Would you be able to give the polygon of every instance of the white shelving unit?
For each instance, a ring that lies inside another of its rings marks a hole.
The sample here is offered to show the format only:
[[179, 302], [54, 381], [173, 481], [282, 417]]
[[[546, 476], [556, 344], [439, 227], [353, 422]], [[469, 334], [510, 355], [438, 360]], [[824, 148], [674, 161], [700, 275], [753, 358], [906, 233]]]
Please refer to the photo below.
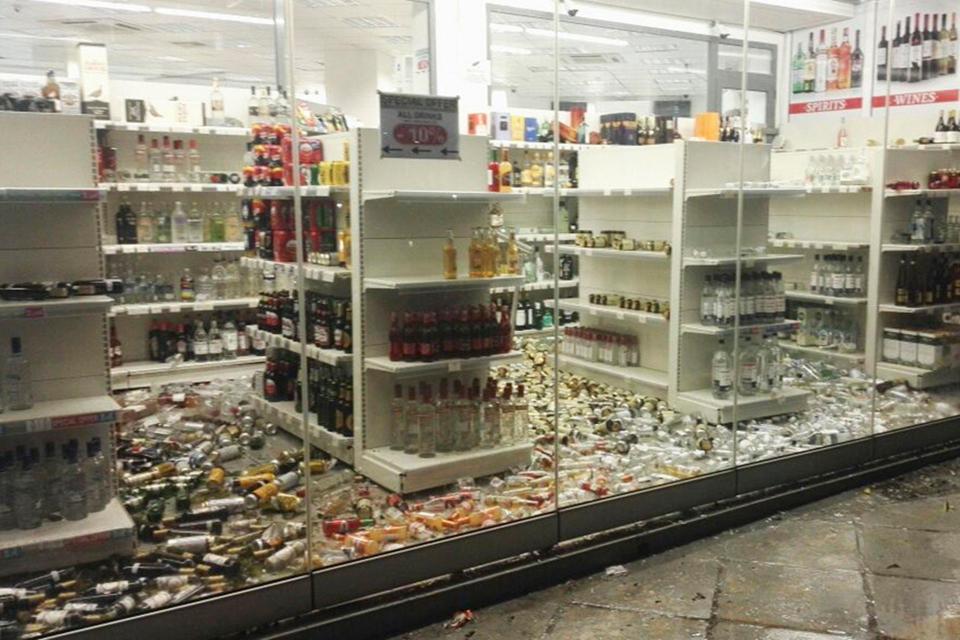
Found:
[[102, 183], [98, 186], [109, 192], [148, 194], [153, 193], [225, 193], [235, 194], [240, 193], [242, 189], [241, 185], [216, 183], [191, 183], [159, 182], [126, 182], [124, 183]]
[[[560, 254], [602, 258], [629, 260], [661, 260], [666, 261], [670, 259], [670, 254], [662, 251], [628, 251], [606, 248], [593, 248], [562, 245], [557, 248]], [[554, 249], [553, 245], [549, 245], [545, 247], [546, 253], [552, 253]]]
[[[250, 336], [259, 338], [269, 347], [279, 348], [300, 354], [302, 350], [302, 343], [286, 338], [281, 335], [264, 331], [254, 327], [247, 327], [247, 332]], [[333, 366], [345, 364], [349, 364], [352, 360], [352, 354], [333, 349], [324, 349], [311, 345], [307, 345], [307, 356], [312, 359], [325, 364]]]
[[265, 361], [264, 356], [249, 355], [227, 360], [204, 361], [168, 362], [161, 363], [149, 361], [132, 362], [110, 369], [113, 390], [120, 390], [179, 382], [203, 382], [219, 379], [237, 378], [252, 374], [262, 369]]
[[188, 302], [159, 302], [112, 305], [110, 313], [110, 317], [182, 313], [244, 309], [255, 309], [259, 303], [259, 297], [246, 297], [241, 298]]
[[445, 291], [475, 289], [491, 290], [496, 289], [512, 289], [524, 284], [524, 276], [496, 276], [489, 278], [471, 278], [461, 277], [454, 279], [445, 279], [441, 277], [421, 276], [386, 276], [384, 277], [368, 278], [364, 279], [364, 289], [369, 290], [390, 290], [402, 292], [431, 291]]
[[[17, 158], [0, 177], [0, 215], [6, 224], [1, 245], [5, 255], [0, 264], [0, 282], [70, 281], [104, 277], [99, 208], [104, 191], [96, 186], [95, 135], [92, 117], [1, 112], [0, 126], [11, 149], [17, 149]], [[30, 361], [34, 402], [30, 409], [0, 413], [0, 449], [8, 450], [20, 445], [42, 449], [48, 441], [57, 446], [76, 438], [82, 449], [91, 438], [99, 437], [113, 467], [114, 445], [113, 430], [120, 408], [110, 395], [106, 313], [113, 301], [104, 295], [41, 301], [0, 302], [0, 346], [7, 355], [11, 338], [20, 337], [25, 355]], [[0, 532], [0, 576], [29, 570], [38, 572], [57, 567], [101, 560], [114, 555], [133, 555], [135, 544], [133, 521], [115, 498], [106, 509], [78, 521], [46, 522], [31, 531], [13, 530]], [[63, 238], [70, 238], [69, 248], [63, 248]]]
[[[545, 280], [547, 281], [524, 283], [519, 286], [519, 291], [523, 292], [544, 291], [552, 291], [554, 288], [554, 280]], [[579, 280], [575, 278], [570, 280], [557, 280], [557, 287], [561, 290], [574, 289], [579, 286]], [[499, 293], [506, 293], [513, 292], [518, 287], [504, 286], [495, 286], [490, 288], [490, 292], [494, 294]]]
[[814, 302], [826, 305], [863, 305], [867, 304], [867, 298], [863, 297], [855, 297], [831, 296], [802, 291], [788, 291], [784, 293], [788, 300], [792, 300]]
[[588, 361], [583, 359], [565, 355], [558, 355], [560, 367], [576, 370], [580, 370], [599, 375], [628, 384], [635, 383], [647, 387], [658, 389], [661, 393], [666, 392], [668, 385], [668, 377], [666, 372], [642, 367], [623, 367], [604, 363]]
[[95, 124], [96, 129], [101, 130], [141, 133], [184, 135], [237, 136], [246, 140], [249, 136], [249, 130], [245, 127], [213, 126], [200, 126], [190, 125], [133, 123], [97, 120]]
[[611, 306], [592, 304], [587, 301], [572, 298], [559, 300], [558, 305], [563, 310], [580, 313], [581, 318], [597, 317], [635, 322], [642, 324], [653, 323], [665, 323], [669, 320], [662, 314], [643, 311], [629, 310]]
[[[349, 281], [351, 274], [351, 269], [337, 266], [324, 266], [312, 264], [303, 264], [304, 277], [310, 281], [333, 283], [339, 281]], [[241, 258], [241, 262], [252, 268], [262, 270], [272, 270], [276, 272], [282, 272], [290, 276], [296, 276], [298, 272], [298, 267], [296, 263], [287, 263], [245, 256]]]
[[270, 402], [257, 395], [253, 395], [250, 400], [260, 414], [273, 421], [285, 431], [302, 439], [308, 439], [311, 445], [349, 465], [354, 465], [355, 461], [354, 444], [354, 439], [321, 426], [311, 417], [308, 424], [308, 433], [304, 434], [302, 418], [302, 414], [296, 411], [294, 402]]
[[133, 244], [104, 244], [103, 249], [105, 255], [154, 254], [183, 253], [207, 253], [212, 252], [217, 253], [240, 252], [245, 250], [245, 242], [210, 242], [208, 243], [155, 243]]

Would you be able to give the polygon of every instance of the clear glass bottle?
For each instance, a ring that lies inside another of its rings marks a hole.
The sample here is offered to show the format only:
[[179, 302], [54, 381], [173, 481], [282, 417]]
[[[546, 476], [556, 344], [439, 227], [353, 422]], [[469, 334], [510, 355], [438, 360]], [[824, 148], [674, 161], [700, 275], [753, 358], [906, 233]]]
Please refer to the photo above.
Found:
[[759, 386], [760, 366], [759, 355], [755, 346], [753, 345], [751, 337], [748, 335], [743, 338], [744, 343], [740, 352], [739, 361], [738, 384], [739, 393], [745, 396], [751, 396], [756, 394]]
[[405, 427], [403, 449], [404, 453], [411, 454], [415, 454], [419, 453], [419, 435], [418, 431], [419, 419], [419, 405], [416, 395], [416, 390], [412, 385], [408, 389], [408, 396], [405, 408]]
[[146, 202], [142, 200], [140, 211], [137, 217], [137, 229], [136, 231], [138, 243], [143, 244], [151, 243], [155, 242], [154, 220]]
[[225, 267], [226, 279], [225, 292], [224, 297], [228, 299], [243, 297], [241, 268], [238, 260], [230, 260]]
[[195, 328], [192, 335], [193, 345], [193, 352], [196, 360], [200, 362], [205, 362], [209, 360], [209, 348], [208, 335], [205, 329], [203, 321], [197, 321]]
[[206, 239], [207, 242], [226, 242], [225, 218], [220, 204], [216, 203], [213, 207], [212, 211], [209, 217], [209, 235]]
[[212, 361], [221, 360], [223, 355], [223, 344], [221, 332], [216, 319], [210, 321], [210, 329], [208, 335], [208, 359]]
[[499, 442], [500, 434], [500, 408], [495, 389], [488, 386], [484, 390], [481, 406], [482, 426], [480, 434], [480, 441], [479, 446], [482, 448], [488, 448], [496, 446]]
[[24, 530], [38, 528], [42, 522], [41, 501], [42, 503], [41, 486], [36, 471], [36, 464], [39, 458], [38, 452], [35, 448], [28, 452], [24, 452], [19, 461], [19, 468], [13, 480], [13, 510], [17, 528]]
[[213, 280], [209, 272], [202, 270], [196, 280], [195, 300], [200, 301], [208, 301], [216, 299], [216, 292]]
[[445, 378], [440, 381], [439, 387], [438, 398], [436, 403], [437, 423], [436, 448], [438, 452], [451, 452], [454, 448], [455, 431], [454, 424], [454, 411], [453, 404], [449, 397], [448, 382]]
[[715, 312], [717, 299], [716, 295], [716, 291], [713, 285], [713, 279], [711, 275], [707, 275], [701, 293], [700, 303], [701, 311], [701, 323], [709, 325], [713, 325], [717, 324], [717, 320]]
[[399, 451], [404, 449], [406, 425], [406, 402], [403, 396], [403, 389], [401, 384], [396, 384], [394, 388], [394, 395], [390, 405], [391, 416], [390, 429], [390, 443], [389, 445], [391, 450]]
[[516, 423], [515, 406], [513, 399], [512, 383], [507, 383], [504, 388], [501, 396], [499, 400], [499, 418], [500, 422], [499, 433], [499, 444], [513, 444], [514, 440]]
[[44, 477], [44, 517], [53, 520], [59, 519], [62, 513], [64, 464], [62, 459], [58, 454], [55, 441], [46, 441], [42, 468]]
[[214, 264], [211, 270], [210, 277], [212, 285], [212, 299], [226, 299], [229, 297], [227, 291], [227, 270], [222, 257], [218, 256], [214, 261]]
[[162, 182], [164, 178], [163, 173], [163, 154], [157, 139], [153, 138], [148, 152], [149, 166], [149, 177], [152, 182]]
[[171, 218], [171, 239], [173, 243], [181, 244], [191, 242], [191, 236], [188, 217], [180, 201], [174, 203], [173, 212]]
[[454, 234], [452, 228], [447, 231], [447, 238], [442, 250], [443, 260], [443, 278], [453, 280], [457, 279], [457, 253], [454, 241]]
[[65, 460], [65, 465], [63, 501], [63, 516], [68, 520], [75, 521], [87, 518], [86, 475], [78, 457], [78, 440], [71, 440], [63, 446], [63, 456]]
[[732, 390], [733, 380], [733, 368], [732, 357], [725, 347], [725, 340], [721, 338], [718, 342], [718, 346], [713, 355], [711, 363], [712, 394], [714, 398], [721, 399], [725, 399], [729, 397]]
[[437, 412], [432, 397], [432, 385], [426, 384], [422, 387], [421, 400], [418, 410], [418, 455], [425, 458], [434, 457], [436, 453], [437, 419]]
[[200, 243], [204, 242], [204, 217], [195, 201], [191, 206], [189, 213], [187, 215], [187, 242], [194, 243]]
[[15, 411], [30, 409], [33, 405], [33, 391], [30, 361], [23, 355], [21, 337], [11, 337], [11, 353], [6, 360], [3, 373], [3, 383], [4, 405], [7, 410]]
[[14, 492], [13, 487], [14, 477], [17, 473], [12, 452], [8, 451], [4, 453], [0, 453], [0, 531], [4, 531], [13, 529], [17, 526], [13, 501]]
[[170, 243], [172, 240], [171, 231], [171, 216], [162, 206], [158, 206], [153, 213], [154, 242], [159, 243]]
[[135, 148], [135, 160], [134, 179], [140, 181], [149, 179], [150, 175], [150, 170], [148, 162], [148, 150], [145, 142], [145, 138], [143, 134], [138, 134], [137, 142]]
[[99, 438], [93, 438], [86, 445], [87, 456], [83, 463], [86, 480], [86, 506], [88, 514], [101, 511], [105, 508], [110, 497], [109, 484], [109, 473], [108, 464], [102, 452]]
[[223, 344], [222, 357], [226, 360], [237, 358], [238, 344], [238, 338], [237, 329], [232, 319], [228, 316], [224, 324], [222, 331], [222, 340]]

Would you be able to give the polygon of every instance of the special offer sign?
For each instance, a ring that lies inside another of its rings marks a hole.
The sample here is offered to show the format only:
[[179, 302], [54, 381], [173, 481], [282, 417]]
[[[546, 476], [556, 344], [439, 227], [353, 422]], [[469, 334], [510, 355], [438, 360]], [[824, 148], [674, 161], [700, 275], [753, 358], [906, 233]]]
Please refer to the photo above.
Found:
[[459, 159], [459, 98], [422, 95], [381, 93], [380, 103], [381, 158], [396, 158]]

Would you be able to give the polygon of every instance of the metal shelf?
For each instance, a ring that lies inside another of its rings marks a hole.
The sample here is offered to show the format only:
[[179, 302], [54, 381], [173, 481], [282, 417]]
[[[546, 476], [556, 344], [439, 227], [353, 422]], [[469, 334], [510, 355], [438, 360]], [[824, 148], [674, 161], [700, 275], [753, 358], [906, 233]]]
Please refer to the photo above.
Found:
[[893, 304], [879, 304], [879, 311], [883, 313], [908, 314], [918, 314], [933, 313], [953, 309], [960, 308], [960, 302], [947, 303], [914, 307], [901, 306]]
[[16, 318], [37, 319], [51, 317], [72, 317], [80, 315], [98, 314], [107, 312], [114, 303], [113, 299], [107, 296], [77, 296], [63, 299], [52, 299], [37, 301], [0, 301], [0, 318]]
[[708, 197], [737, 198], [742, 191], [744, 198], [783, 197], [798, 197], [807, 195], [807, 188], [800, 186], [786, 186], [782, 187], [748, 187], [741, 189], [737, 187], [713, 188], [700, 188], [686, 190], [686, 198]]
[[[802, 260], [805, 256], [798, 254], [768, 254], [759, 256], [744, 256], [738, 260], [744, 266], [748, 268], [752, 267], [755, 263], [770, 264]], [[694, 266], [735, 266], [738, 261], [736, 257], [712, 258], [683, 257], [683, 267]]]
[[828, 296], [809, 292], [799, 291], [785, 291], [785, 297], [790, 300], [807, 301], [815, 302], [827, 305], [864, 305], [868, 302], [866, 298], [856, 297]]
[[364, 290], [392, 290], [401, 291], [424, 290], [436, 290], [489, 289], [495, 286], [499, 288], [508, 288], [521, 285], [525, 281], [523, 276], [508, 275], [510, 276], [497, 276], [489, 278], [469, 278], [445, 279], [441, 277], [415, 276], [375, 277], [364, 279]]
[[117, 131], [144, 133], [210, 135], [220, 136], [250, 138], [251, 134], [248, 128], [244, 127], [187, 125], [183, 124], [162, 124], [128, 123], [116, 121], [108, 121], [94, 120], [96, 129]]
[[805, 186], [805, 193], [814, 195], [821, 194], [846, 194], [869, 193], [873, 190], [872, 186], [867, 184], [854, 184], [850, 185], [839, 185], [817, 186]]
[[[339, 279], [349, 279], [351, 275], [351, 269], [337, 266], [324, 266], [306, 263], [303, 266], [305, 279], [314, 281], [332, 283]], [[298, 272], [298, 267], [296, 263], [287, 263], [251, 257], [242, 257], [241, 262], [249, 267], [261, 269], [272, 269], [286, 273], [292, 276], [296, 276]]]
[[74, 521], [64, 519], [56, 522], [45, 522], [41, 527], [26, 532], [16, 529], [0, 532], [0, 556], [5, 559], [0, 565], [0, 575], [8, 575], [27, 571], [38, 572], [96, 561], [113, 556], [133, 556], [136, 541], [134, 535], [134, 523], [118, 499], [114, 498], [109, 502], [104, 510], [94, 513], [83, 519]]
[[[528, 141], [510, 140], [504, 140], [490, 139], [489, 143], [491, 147], [501, 149], [505, 148], [510, 149], [548, 151], [555, 151], [555, 142], [549, 142]], [[594, 145], [574, 143], [556, 143], [556, 147], [561, 151], [578, 151], [587, 148], [599, 148], [603, 145]]]
[[960, 194], [960, 189], [905, 189], [901, 190], [889, 189], [885, 189], [884, 194], [886, 198], [903, 197], [948, 197]]
[[216, 242], [194, 243], [155, 243], [133, 244], [103, 244], [103, 250], [106, 255], [137, 254], [191, 253], [196, 252], [236, 252], [245, 250], [245, 242]]
[[[750, 396], [739, 395], [737, 399], [737, 420], [747, 420], [803, 411], [806, 407], [811, 392], [805, 390], [785, 387], [777, 392]], [[733, 397], [726, 399], [716, 399], [708, 388], [699, 390], [679, 392], [674, 408], [679, 411], [695, 414], [712, 423], [729, 423], [733, 421], [734, 405]]]
[[865, 361], [866, 355], [862, 352], [847, 353], [834, 350], [823, 349], [819, 347], [801, 346], [788, 340], [780, 340], [779, 345], [782, 349], [807, 356], [849, 364], [861, 364]]
[[943, 368], [935, 370], [924, 369], [919, 367], [883, 362], [878, 362], [876, 369], [876, 374], [878, 378], [886, 379], [905, 380], [909, 386], [918, 389], [922, 389], [960, 382], [960, 369], [954, 368]]
[[[309, 415], [309, 443], [317, 448], [349, 465], [354, 466], [354, 438], [330, 430], [316, 423], [314, 416]], [[295, 403], [291, 401], [277, 402], [270, 402], [257, 395], [250, 396], [251, 402], [260, 414], [268, 419], [272, 420], [285, 431], [301, 439], [305, 439], [302, 427], [302, 413], [295, 411]]]
[[[516, 239], [521, 241], [533, 243], [545, 243], [554, 241], [554, 234], [551, 232], [527, 232], [516, 234]], [[559, 243], [576, 241], [577, 233], [557, 233]]]
[[[531, 291], [554, 290], [554, 280], [546, 280], [529, 283], [525, 283], [520, 286], [520, 291], [527, 292]], [[575, 288], [579, 286], [579, 279], [574, 279], [570, 280], [557, 280], [559, 289], [564, 289]], [[498, 293], [508, 293], [514, 291], [515, 287], [505, 286], [499, 287], [492, 287], [490, 291], [495, 294]]]
[[770, 246], [778, 248], [804, 249], [813, 250], [849, 251], [865, 250], [869, 248], [869, 243], [823, 240], [776, 239], [771, 239], [769, 242]]
[[[274, 199], [292, 199], [297, 188], [293, 186], [256, 186], [254, 187], [244, 187], [239, 190], [242, 197], [249, 198]], [[301, 185], [299, 189], [301, 197], [329, 197], [334, 194], [349, 193], [349, 186], [311, 185]]]
[[115, 192], [157, 193], [161, 192], [178, 193], [239, 193], [242, 189], [241, 185], [231, 184], [207, 183], [143, 182], [132, 182], [128, 183], [101, 183], [100, 187], [109, 191]]
[[409, 493], [450, 484], [463, 476], [481, 477], [528, 465], [533, 443], [522, 443], [487, 449], [479, 449], [463, 452], [437, 453], [434, 457], [426, 458], [383, 447], [364, 451], [359, 462], [361, 471], [375, 481], [393, 491], [400, 493]]
[[[708, 325], [701, 323], [682, 323], [680, 332], [689, 334], [712, 335], [728, 335], [734, 332], [734, 327], [723, 327], [715, 325]], [[786, 319], [781, 321], [770, 323], [742, 324], [739, 329], [741, 333], [752, 332], [767, 331], [792, 330], [800, 324], [799, 321]]]
[[120, 407], [112, 397], [105, 395], [99, 396], [61, 399], [36, 402], [30, 409], [19, 411], [8, 410], [0, 414], [0, 436], [35, 433], [105, 424], [110, 424], [116, 421]]
[[206, 382], [216, 379], [235, 378], [254, 373], [261, 368], [265, 360], [264, 356], [248, 355], [230, 359], [224, 359], [212, 361], [191, 361], [176, 363], [161, 363], [149, 361], [132, 362], [110, 370], [112, 386], [113, 390], [120, 390], [151, 385], [160, 385], [178, 382]]
[[31, 188], [0, 188], [0, 203], [95, 203], [100, 201], [105, 193], [103, 189], [99, 188], [80, 187], [74, 188], [35, 187]]
[[667, 319], [664, 315], [650, 312], [621, 309], [617, 307], [603, 305], [591, 304], [580, 299], [562, 299], [557, 301], [557, 306], [563, 310], [581, 313], [581, 320], [587, 316], [597, 316], [621, 320], [627, 320], [637, 322], [641, 324], [651, 323], [656, 324], [666, 324]]
[[196, 312], [235, 309], [256, 308], [261, 300], [257, 297], [190, 302], [158, 302], [135, 304], [119, 304], [112, 307], [109, 315], [113, 317], [117, 316], [152, 315], [170, 313]]
[[630, 251], [607, 248], [591, 248], [567, 245], [561, 245], [555, 248], [552, 244], [545, 247], [545, 252], [550, 253], [556, 248], [560, 254], [575, 255], [587, 257], [595, 257], [632, 260], [668, 260], [671, 254], [661, 251]]
[[938, 143], [926, 144], [908, 143], [910, 144], [888, 146], [887, 149], [891, 151], [905, 150], [910, 151], [950, 151], [960, 149], [960, 143]]
[[881, 245], [881, 252], [918, 252], [925, 251], [929, 252], [954, 251], [960, 250], [960, 243], [923, 244], [909, 244], [888, 243]]
[[560, 368], [571, 367], [582, 369], [628, 382], [638, 383], [666, 391], [668, 385], [668, 376], [666, 372], [643, 367], [624, 367], [597, 362], [589, 361], [566, 355], [559, 355], [558, 360]]
[[462, 191], [430, 190], [372, 190], [363, 192], [364, 201], [391, 199], [412, 202], [442, 202], [450, 204], [459, 203], [479, 203], [499, 201], [519, 201], [524, 199], [525, 194], [520, 192]]
[[562, 188], [558, 190], [551, 187], [519, 187], [513, 191], [532, 196], [538, 196], [551, 197], [557, 194], [561, 197], [651, 197], [672, 195], [673, 191], [672, 187], [598, 188]]
[[[249, 325], [246, 329], [248, 335], [262, 339], [269, 347], [280, 348], [299, 354], [302, 346], [300, 342], [286, 338], [280, 335], [267, 332]], [[352, 354], [334, 349], [322, 349], [313, 345], [307, 345], [307, 357], [332, 366], [352, 362]]]
[[444, 372], [455, 372], [467, 369], [473, 369], [492, 366], [522, 358], [524, 353], [518, 351], [511, 351], [507, 353], [469, 358], [460, 358], [440, 360], [429, 362], [413, 362], [391, 361], [388, 356], [369, 357], [365, 359], [365, 366], [366, 370], [380, 371], [402, 376]]

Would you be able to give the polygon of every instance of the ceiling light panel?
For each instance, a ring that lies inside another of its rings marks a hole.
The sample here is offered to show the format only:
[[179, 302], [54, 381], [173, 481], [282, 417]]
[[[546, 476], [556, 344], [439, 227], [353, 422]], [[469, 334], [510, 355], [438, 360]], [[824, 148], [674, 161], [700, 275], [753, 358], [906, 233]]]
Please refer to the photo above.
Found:
[[256, 25], [268, 25], [272, 26], [275, 21], [271, 18], [266, 18], [246, 15], [203, 11], [166, 7], [155, 7], [154, 10], [157, 14], [173, 16], [231, 22]]
[[103, 0], [32, 0], [33, 2], [47, 4], [67, 5], [73, 7], [79, 7], [103, 9], [115, 11], [121, 11], [141, 13], [147, 13], [151, 12], [151, 7], [141, 4]]

